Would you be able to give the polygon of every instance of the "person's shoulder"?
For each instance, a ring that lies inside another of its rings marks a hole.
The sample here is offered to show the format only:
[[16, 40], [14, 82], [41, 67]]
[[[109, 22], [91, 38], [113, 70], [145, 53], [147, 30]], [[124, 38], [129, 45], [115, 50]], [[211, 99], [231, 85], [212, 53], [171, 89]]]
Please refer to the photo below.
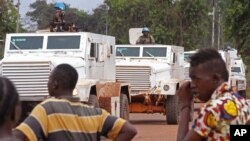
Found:
[[138, 39], [141, 39], [145, 37], [142, 35], [138, 37], [140, 38]]
[[52, 97], [50, 98], [48, 98], [42, 101], [41, 104], [44, 105], [42, 104], [48, 103], [60, 101], [60, 100]]
[[246, 103], [246, 104], [250, 106], [250, 99], [245, 99]]
[[219, 113], [221, 110], [221, 106], [218, 105], [222, 105], [227, 99], [228, 98], [219, 97], [216, 99], [211, 99], [207, 102], [201, 107], [201, 111], [205, 112], [208, 113], [206, 112]]
[[237, 109], [237, 108], [240, 103], [241, 106], [243, 102], [244, 104], [245, 99], [243, 98], [241, 98], [228, 92], [224, 93], [222, 96], [215, 98], [217, 99], [212, 99], [208, 102], [206, 103], [204, 108], [206, 111], [210, 111], [210, 112], [212, 111], [219, 112], [223, 110], [223, 111], [226, 110], [233, 108]]

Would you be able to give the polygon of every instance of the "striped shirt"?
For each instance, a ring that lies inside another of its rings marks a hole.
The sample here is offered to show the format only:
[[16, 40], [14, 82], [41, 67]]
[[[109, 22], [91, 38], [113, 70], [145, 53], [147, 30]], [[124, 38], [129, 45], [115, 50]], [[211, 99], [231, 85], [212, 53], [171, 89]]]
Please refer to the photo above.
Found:
[[106, 136], [107, 138], [114, 139], [116, 138], [125, 122], [123, 119], [112, 116], [107, 112], [103, 109], [90, 107], [79, 102], [74, 102], [66, 99], [62, 99], [50, 98], [39, 104], [34, 108], [32, 112], [25, 120], [25, 121], [18, 126], [17, 129], [24, 133], [26, 137], [29, 141], [36, 141], [40, 140], [55, 141], [100, 141], [100, 136]]

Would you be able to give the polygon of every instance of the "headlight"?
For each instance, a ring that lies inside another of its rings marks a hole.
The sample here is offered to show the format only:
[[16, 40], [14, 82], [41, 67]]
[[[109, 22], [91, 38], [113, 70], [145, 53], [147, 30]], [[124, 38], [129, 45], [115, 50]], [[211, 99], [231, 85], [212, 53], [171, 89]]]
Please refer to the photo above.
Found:
[[168, 91], [170, 89], [169, 85], [164, 85], [163, 87], [164, 91]]

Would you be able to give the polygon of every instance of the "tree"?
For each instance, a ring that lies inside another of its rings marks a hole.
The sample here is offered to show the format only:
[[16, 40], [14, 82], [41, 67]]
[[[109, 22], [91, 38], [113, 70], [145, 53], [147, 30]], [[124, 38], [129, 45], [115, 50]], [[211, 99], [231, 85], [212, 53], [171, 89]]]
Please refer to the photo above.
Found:
[[53, 17], [54, 10], [54, 6], [51, 4], [48, 5], [46, 1], [47, 0], [40, 0], [35, 2], [31, 4], [30, 3], [30, 8], [34, 9], [32, 10], [34, 11], [30, 11], [26, 13], [26, 16], [29, 16], [31, 20], [31, 21], [36, 22], [37, 22], [38, 28], [39, 29], [45, 29], [49, 27], [49, 24]]
[[106, 34], [108, 27], [108, 20], [110, 17], [108, 15], [109, 9], [107, 5], [103, 4], [101, 5], [95, 9], [93, 10], [93, 14], [89, 15], [88, 16], [87, 21], [86, 19], [86, 24], [87, 24], [90, 31], [101, 34]]
[[15, 32], [16, 22], [17, 16], [17, 12], [15, 7], [11, 2], [10, 0], [0, 0], [0, 18], [1, 16], [0, 21], [0, 39], [1, 39], [5, 38], [5, 34], [8, 33]]
[[250, 1], [246, 0], [230, 0], [230, 2], [228, 2], [228, 6], [226, 10], [224, 24], [224, 28], [225, 36], [226, 40], [230, 41], [238, 50], [243, 56], [248, 56], [250, 51], [249, 49], [250, 39], [250, 22], [249, 24], [250, 16], [250, 10], [249, 12], [250, 6]]
[[[249, 71], [250, 65], [250, 56], [249, 58], [250, 51], [249, 46], [250, 48], [250, 22], [249, 24], [250, 16], [250, 10], [249, 12], [250, 6], [250, 1], [246, 0], [228, 0], [226, 4], [224, 4], [225, 8], [225, 11], [223, 23], [225, 38], [228, 42], [232, 44], [232, 46], [236, 48], [243, 58], [245, 63], [247, 66], [246, 74], [247, 82], [249, 82], [250, 78], [250, 69]], [[250, 84], [250, 83], [247, 83], [247, 88], [249, 92]]]
[[[54, 4], [50, 3], [51, 4], [47, 4], [46, 0], [38, 0], [40, 1], [36, 1], [29, 6], [34, 10], [26, 13], [26, 14], [32, 21], [37, 23], [38, 27], [38, 29], [45, 29], [49, 27], [49, 25], [53, 18], [53, 15], [55, 12]], [[71, 8], [70, 5], [66, 4], [65, 13], [65, 19], [66, 23], [74, 23], [78, 25], [85, 25], [82, 23], [86, 17], [85, 15], [88, 15], [83, 11], [79, 11], [79, 10], [75, 8]]]
[[6, 33], [14, 33], [15, 31], [16, 26], [17, 12], [16, 8], [12, 3], [10, 0], [0, 0], [0, 41], [0, 58], [2, 58], [4, 50], [4, 46], [3, 48], [4, 42], [2, 41], [4, 41]]
[[141, 27], [145, 25], [150, 27], [151, 33], [155, 38], [157, 43], [162, 44], [171, 44], [183, 46], [187, 49], [193, 49], [203, 47], [206, 40], [207, 40], [209, 32], [209, 18], [207, 14], [208, 13], [207, 2], [206, 0], [192, 0], [194, 1], [186, 0], [177, 1], [167, 0], [143, 0], [145, 1], [137, 0], [130, 1], [118, 0], [106, 0], [105, 2], [110, 8], [109, 17], [109, 33], [115, 36], [117, 40], [117, 43], [128, 43], [128, 32], [129, 28], [136, 27]]

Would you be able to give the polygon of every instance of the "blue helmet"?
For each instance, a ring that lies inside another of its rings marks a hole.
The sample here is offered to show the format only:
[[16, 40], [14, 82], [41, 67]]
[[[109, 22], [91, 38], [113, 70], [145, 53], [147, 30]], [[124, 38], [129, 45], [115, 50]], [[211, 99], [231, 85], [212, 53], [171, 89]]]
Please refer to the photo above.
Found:
[[61, 10], [65, 10], [65, 4], [62, 2], [56, 2], [54, 8]]
[[149, 32], [149, 28], [147, 27], [143, 27], [142, 32]]

